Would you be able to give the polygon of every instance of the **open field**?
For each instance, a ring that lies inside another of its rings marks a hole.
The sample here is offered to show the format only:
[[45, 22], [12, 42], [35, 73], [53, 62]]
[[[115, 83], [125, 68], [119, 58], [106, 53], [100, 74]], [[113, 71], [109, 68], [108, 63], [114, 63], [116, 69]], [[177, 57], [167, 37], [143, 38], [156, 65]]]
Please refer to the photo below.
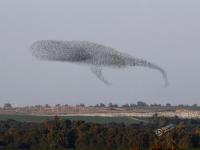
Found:
[[[91, 116], [62, 116], [62, 118], [76, 121], [79, 120], [85, 121], [86, 122], [90, 122], [101, 123], [101, 124], [114, 122], [115, 123], [122, 123], [122, 122], [126, 124], [134, 124], [139, 123], [144, 121], [135, 118], [127, 117], [109, 117]], [[26, 122], [41, 122], [47, 120], [52, 119], [55, 117], [53, 116], [40, 116], [22, 115], [0, 115], [0, 120], [5, 120], [12, 119], [17, 121]]]

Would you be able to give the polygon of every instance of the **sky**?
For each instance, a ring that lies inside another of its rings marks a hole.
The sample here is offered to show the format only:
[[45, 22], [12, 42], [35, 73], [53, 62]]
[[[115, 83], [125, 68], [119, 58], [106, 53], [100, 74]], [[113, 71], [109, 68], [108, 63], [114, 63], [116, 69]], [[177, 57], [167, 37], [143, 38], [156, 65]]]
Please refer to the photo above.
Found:
[[[200, 66], [200, 8], [200, 0], [194, 0], [190, 1], [186, 0], [141, 0], [128, 0], [124, 1], [120, 0], [102, 0], [98, 1], [90, 0], [22, 0], [15, 1], [11, 0], [0, 0], [0, 106], [9, 101], [12, 105], [20, 106], [42, 104], [75, 104], [84, 103], [90, 105], [102, 102], [106, 104], [110, 102], [121, 104], [130, 103], [135, 103], [138, 101], [144, 101], [148, 103], [194, 104], [195, 103], [200, 104]], [[168, 74], [169, 86], [165, 87], [161, 76], [159, 72], [146, 68], [139, 68], [115, 69], [105, 68], [103, 71], [104, 76], [112, 85], [107, 86], [97, 79], [91, 72], [89, 67], [70, 63], [51, 62], [39, 61], [32, 56], [29, 50], [30, 45], [37, 40], [85, 40], [109, 46], [114, 48], [121, 52], [127, 53], [133, 56], [145, 59], [158, 65], [165, 69]]]

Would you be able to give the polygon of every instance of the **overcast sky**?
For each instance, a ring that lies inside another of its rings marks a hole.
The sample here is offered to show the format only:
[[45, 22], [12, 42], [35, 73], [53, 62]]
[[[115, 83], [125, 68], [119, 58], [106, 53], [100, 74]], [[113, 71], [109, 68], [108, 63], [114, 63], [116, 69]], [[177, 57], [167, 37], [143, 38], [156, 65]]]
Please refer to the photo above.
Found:
[[[77, 104], [82, 103], [89, 104], [93, 104], [101, 102], [107, 103], [111, 102], [120, 104], [129, 103], [136, 103], [139, 99], [150, 103], [154, 103], [191, 104], [195, 103], [200, 104], [200, 21], [200, 1], [198, 0], [138, 0], [101, 0], [97, 1], [91, 0], [19, 0], [15, 1], [11, 0], [0, 0], [0, 105], [6, 102], [10, 102], [16, 105], [53, 104], [60, 103]], [[48, 40], [86, 40], [110, 46], [122, 52], [128, 53], [133, 56], [145, 59], [159, 65], [167, 71], [170, 85], [165, 89], [162, 77], [159, 72], [146, 68], [131, 68], [119, 70], [106, 68], [103, 71], [105, 78], [113, 84], [107, 86], [97, 79], [91, 72], [88, 66], [80, 66], [76, 64], [53, 62], [38, 61], [29, 53], [29, 46], [34, 42], [38, 40]]]

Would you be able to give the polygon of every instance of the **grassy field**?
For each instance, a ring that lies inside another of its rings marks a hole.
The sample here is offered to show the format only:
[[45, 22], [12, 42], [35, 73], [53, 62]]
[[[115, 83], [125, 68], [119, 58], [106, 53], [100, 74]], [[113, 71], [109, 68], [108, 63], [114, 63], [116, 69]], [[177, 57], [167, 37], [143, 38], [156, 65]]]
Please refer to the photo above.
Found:
[[[72, 120], [76, 121], [78, 120], [82, 120], [86, 122], [90, 122], [101, 123], [101, 124], [114, 122], [117, 123], [122, 123], [122, 122], [126, 124], [134, 124], [139, 123], [144, 121], [142, 120], [134, 119], [130, 117], [108, 117], [90, 116], [64, 116], [63, 118]], [[17, 121], [26, 122], [41, 122], [47, 120], [52, 119], [55, 117], [53, 116], [39, 116], [21, 115], [0, 115], [0, 120], [5, 120], [12, 119]]]

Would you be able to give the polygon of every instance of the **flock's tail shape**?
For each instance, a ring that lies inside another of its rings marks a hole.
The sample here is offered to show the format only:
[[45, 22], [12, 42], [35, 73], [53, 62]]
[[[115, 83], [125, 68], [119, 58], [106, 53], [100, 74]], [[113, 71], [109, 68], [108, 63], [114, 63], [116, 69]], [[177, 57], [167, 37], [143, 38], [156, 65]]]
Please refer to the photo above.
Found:
[[168, 85], [167, 76], [167, 72], [166, 74], [165, 70], [158, 66], [145, 60], [133, 57], [129, 55], [119, 52], [110, 47], [86, 41], [66, 41], [46, 40], [41, 40], [43, 41], [38, 41], [32, 44], [30, 49], [33, 55], [34, 56], [39, 59], [42, 60], [54, 61], [69, 62], [84, 64], [90, 65], [91, 67], [91, 71], [102, 81], [106, 84], [110, 83], [103, 77], [102, 72], [102, 67], [106, 67], [121, 68], [131, 66], [138, 66], [145, 67], [157, 70], [161, 73], [165, 81], [165, 85]]

